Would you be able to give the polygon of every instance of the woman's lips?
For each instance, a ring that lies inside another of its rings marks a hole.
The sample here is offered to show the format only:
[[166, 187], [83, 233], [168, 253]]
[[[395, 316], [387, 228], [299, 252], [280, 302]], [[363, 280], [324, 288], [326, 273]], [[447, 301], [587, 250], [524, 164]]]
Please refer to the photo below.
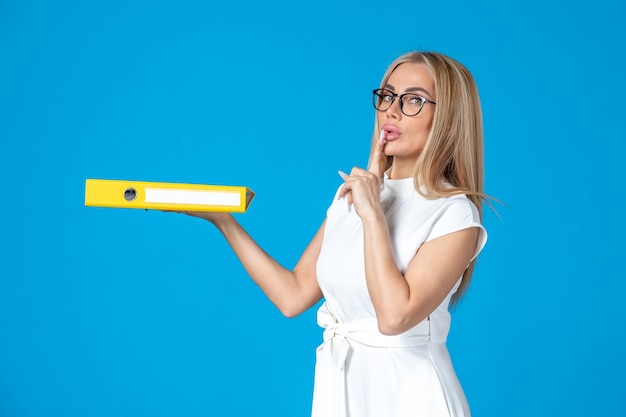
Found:
[[386, 133], [384, 133], [384, 137], [386, 141], [392, 141], [398, 139], [401, 135], [401, 133], [397, 126], [396, 126], [392, 124], [386, 124], [382, 126], [382, 130]]

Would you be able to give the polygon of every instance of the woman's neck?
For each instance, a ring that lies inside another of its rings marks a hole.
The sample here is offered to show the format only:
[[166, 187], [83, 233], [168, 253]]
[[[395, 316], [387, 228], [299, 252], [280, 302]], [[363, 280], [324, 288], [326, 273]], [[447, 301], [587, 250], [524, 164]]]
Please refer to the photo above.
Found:
[[392, 164], [388, 171], [388, 175], [389, 179], [403, 179], [413, 177], [415, 169], [415, 165], [416, 161], [414, 159], [410, 160], [404, 160], [394, 157]]

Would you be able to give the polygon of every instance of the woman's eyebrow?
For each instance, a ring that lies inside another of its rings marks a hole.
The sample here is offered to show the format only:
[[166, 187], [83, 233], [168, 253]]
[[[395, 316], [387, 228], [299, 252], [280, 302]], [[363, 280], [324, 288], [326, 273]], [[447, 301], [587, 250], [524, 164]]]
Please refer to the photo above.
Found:
[[423, 92], [432, 97], [432, 95], [425, 89], [421, 87], [411, 87], [406, 89], [406, 92]]
[[[431, 93], [425, 89], [421, 87], [408, 87], [405, 92], [421, 92], [425, 93], [432, 98], [433, 97]], [[395, 88], [392, 84], [387, 84], [383, 87], [393, 92], [395, 92]]]

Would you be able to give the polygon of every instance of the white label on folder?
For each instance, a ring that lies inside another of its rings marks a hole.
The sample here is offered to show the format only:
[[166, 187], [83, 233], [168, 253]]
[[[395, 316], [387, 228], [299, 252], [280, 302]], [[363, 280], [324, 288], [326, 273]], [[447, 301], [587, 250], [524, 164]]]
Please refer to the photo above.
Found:
[[205, 191], [191, 190], [169, 189], [145, 188], [145, 202], [150, 203], [179, 204], [205, 205], [228, 206], [240, 206], [240, 196], [239, 192], [218, 191]]

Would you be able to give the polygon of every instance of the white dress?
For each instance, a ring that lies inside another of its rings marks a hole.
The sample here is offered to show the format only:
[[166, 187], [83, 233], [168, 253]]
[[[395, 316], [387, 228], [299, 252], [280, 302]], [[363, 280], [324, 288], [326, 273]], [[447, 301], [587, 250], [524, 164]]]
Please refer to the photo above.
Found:
[[[447, 297], [425, 320], [401, 335], [387, 336], [379, 333], [374, 309], [368, 293], [365, 278], [362, 223], [353, 207], [349, 209], [346, 199], [337, 200], [337, 195], [328, 210], [323, 242], [317, 265], [317, 275], [325, 300], [318, 312], [318, 324], [324, 328], [324, 343], [317, 348], [312, 417], [466, 417], [470, 415], [468, 404], [455, 373], [445, 344], [450, 325], [449, 302], [460, 283], [460, 279]], [[480, 222], [478, 210], [465, 195], [428, 200], [415, 191], [412, 178], [397, 180], [385, 178], [380, 200], [389, 226], [393, 255], [400, 270], [403, 274], [420, 245], [443, 235], [471, 227], [477, 227], [481, 230], [474, 256], [479, 253], [486, 241], [486, 233]]]

